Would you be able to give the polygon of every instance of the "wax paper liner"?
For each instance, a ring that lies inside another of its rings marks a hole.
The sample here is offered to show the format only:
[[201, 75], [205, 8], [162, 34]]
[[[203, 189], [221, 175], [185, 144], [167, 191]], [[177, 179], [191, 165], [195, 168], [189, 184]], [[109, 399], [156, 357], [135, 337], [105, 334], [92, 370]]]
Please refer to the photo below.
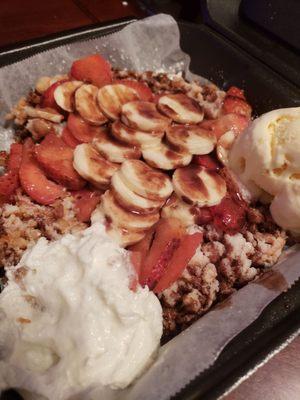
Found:
[[[127, 389], [121, 391], [99, 388], [84, 394], [84, 399], [127, 400], [165, 400], [171, 397], [212, 364], [228, 342], [257, 318], [265, 307], [283, 291], [288, 289], [300, 276], [300, 253], [299, 246], [289, 250], [282, 260], [259, 281], [251, 283], [231, 296], [229, 301], [221, 306], [216, 307], [201, 318], [185, 331], [161, 348], [157, 359], [139, 379]], [[110, 60], [114, 67], [143, 71], [149, 70], [173, 73], [184, 72], [187, 79], [196, 78], [203, 82], [208, 82], [205, 78], [194, 75], [189, 70], [189, 56], [180, 50], [180, 39], [178, 26], [172, 17], [161, 14], [131, 24], [120, 31], [100, 38], [59, 47], [36, 55], [0, 70], [0, 115], [1, 121], [14, 103], [29, 90], [40, 76], [54, 75], [68, 71], [73, 60], [85, 55], [98, 52]], [[12, 131], [1, 126], [0, 135], [0, 149], [8, 148], [12, 135]], [[82, 393], [78, 398], [82, 399]]]

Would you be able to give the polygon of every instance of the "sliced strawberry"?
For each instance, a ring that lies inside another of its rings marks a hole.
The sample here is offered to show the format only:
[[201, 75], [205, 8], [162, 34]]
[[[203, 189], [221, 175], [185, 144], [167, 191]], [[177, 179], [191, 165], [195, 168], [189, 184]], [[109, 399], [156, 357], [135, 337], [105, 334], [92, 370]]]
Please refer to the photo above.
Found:
[[24, 142], [22, 160], [19, 175], [21, 185], [24, 190], [32, 199], [41, 204], [47, 205], [51, 204], [58, 198], [63, 196], [64, 192], [63, 187], [47, 179], [45, 174], [39, 165], [35, 157], [34, 152], [35, 147], [33, 143], [32, 139], [29, 138]]
[[23, 147], [22, 144], [17, 143], [13, 143], [10, 147], [10, 152], [8, 160], [7, 167], [8, 171], [17, 171], [18, 173], [21, 164], [22, 158], [22, 151]]
[[79, 116], [75, 114], [71, 113], [68, 117], [67, 126], [72, 135], [76, 138], [75, 139], [81, 143], [88, 143], [92, 141], [93, 139], [103, 128], [90, 125]]
[[64, 142], [70, 147], [74, 149], [77, 148], [75, 147], [81, 143], [81, 142], [78, 141], [73, 135], [69, 129], [68, 129], [66, 125], [63, 129], [62, 134], [61, 136]]
[[154, 234], [154, 229], [153, 231], [152, 229], [148, 231], [142, 240], [135, 244], [128, 247], [128, 251], [129, 250], [133, 252], [137, 252], [141, 254], [142, 261], [144, 261], [146, 257], [147, 256], [152, 243]]
[[90, 55], [81, 59], [74, 61], [71, 68], [71, 76], [78, 80], [89, 82], [99, 87], [101, 87], [112, 82], [112, 72], [110, 63], [98, 54], [93, 54], [95, 55]]
[[226, 96], [223, 104], [223, 108], [222, 109], [225, 114], [231, 114], [231, 113], [239, 115], [244, 117], [248, 120], [250, 120], [251, 116], [252, 110], [251, 106], [244, 100], [238, 97], [228, 96]]
[[60, 111], [60, 107], [57, 104], [54, 97], [54, 93], [55, 89], [63, 83], [69, 81], [66, 79], [62, 80], [61, 80], [54, 83], [44, 92], [41, 98], [40, 106], [43, 108], [51, 108]]
[[211, 130], [215, 135], [218, 140], [225, 132], [232, 130], [238, 134], [242, 133], [249, 123], [249, 120], [243, 116], [233, 113], [229, 113], [231, 114], [224, 115], [214, 120], [205, 120], [201, 122], [200, 126], [205, 129]]
[[89, 222], [91, 217], [92, 212], [94, 211], [97, 205], [100, 201], [102, 193], [99, 191], [93, 191], [86, 189], [85, 189], [72, 193], [75, 199], [74, 207], [76, 214], [78, 220], [82, 222]]
[[153, 94], [151, 90], [145, 83], [134, 80], [128, 79], [124, 79], [120, 80], [117, 80], [113, 83], [116, 83], [123, 84], [135, 90], [142, 101], [148, 101], [150, 102], [154, 100], [154, 98]]
[[215, 227], [225, 232], [233, 233], [238, 232], [242, 229], [245, 223], [245, 208], [241, 204], [236, 202], [229, 197], [225, 197], [219, 205], [211, 207], [210, 208], [213, 215]]
[[5, 202], [10, 200], [11, 196], [15, 193], [16, 189], [20, 186], [19, 179], [19, 171], [22, 159], [22, 148], [23, 148], [22, 144], [13, 143], [10, 148], [10, 152], [7, 163], [6, 168], [7, 166], [7, 172], [0, 177], [0, 203]]
[[184, 270], [195, 253], [197, 249], [203, 240], [203, 233], [193, 233], [195, 234], [187, 235], [183, 236], [177, 249], [175, 250], [171, 259], [164, 271], [163, 275], [155, 286], [153, 290], [156, 293], [160, 293], [164, 290], [171, 286], [182, 274]]
[[195, 223], [200, 226], [206, 225], [212, 222], [213, 218], [212, 213], [210, 209], [210, 207], [203, 207], [193, 206], [191, 210], [192, 211], [194, 216], [195, 216]]
[[63, 140], [50, 132], [40, 144], [35, 147], [35, 154], [38, 161], [44, 170], [46, 175], [46, 176], [63, 185], [70, 190], [79, 190], [83, 188], [86, 183], [73, 167], [73, 149], [66, 145]]
[[9, 201], [11, 196], [15, 193], [16, 189], [19, 187], [19, 181], [18, 172], [16, 171], [9, 171], [0, 177], [0, 204]]
[[244, 93], [244, 90], [237, 88], [239, 87], [231, 86], [226, 93], [226, 96], [230, 96], [235, 97], [245, 100], [246, 100]]
[[194, 155], [193, 158], [193, 163], [200, 165], [212, 171], [217, 171], [220, 169], [220, 165], [217, 160], [215, 160], [212, 156], [208, 155]]
[[157, 104], [159, 100], [164, 94], [154, 94], [153, 97], [153, 102]]
[[149, 252], [143, 264], [140, 279], [140, 283], [143, 285], [147, 285], [151, 290], [163, 274], [166, 267], [171, 259], [174, 252], [180, 243], [180, 240], [185, 231], [180, 221], [174, 218], [169, 218], [167, 219], [161, 219], [157, 225], [153, 242]]

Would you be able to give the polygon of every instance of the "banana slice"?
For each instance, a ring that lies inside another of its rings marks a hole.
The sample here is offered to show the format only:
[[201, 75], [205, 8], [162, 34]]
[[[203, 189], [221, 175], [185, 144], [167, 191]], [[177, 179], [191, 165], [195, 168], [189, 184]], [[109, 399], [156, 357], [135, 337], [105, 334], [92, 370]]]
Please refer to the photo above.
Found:
[[74, 110], [74, 95], [76, 90], [82, 85], [83, 85], [83, 82], [79, 81], [68, 81], [59, 85], [54, 91], [54, 97], [55, 101], [59, 107], [68, 112], [73, 112]]
[[42, 94], [53, 84], [61, 80], [64, 80], [69, 79], [68, 75], [56, 75], [52, 77], [43, 76], [45, 77], [40, 77], [36, 83], [35, 88], [35, 89], [38, 93]]
[[85, 179], [90, 182], [97, 187], [101, 189], [107, 189], [110, 184], [111, 178], [114, 173], [120, 166], [110, 162], [100, 156], [96, 149], [93, 148], [91, 144], [84, 143], [77, 146], [74, 151], [74, 156], [73, 165], [76, 171]]
[[153, 226], [159, 219], [159, 212], [144, 215], [132, 212], [127, 210], [117, 203], [116, 199], [115, 199], [111, 190], [107, 190], [102, 197], [102, 201], [101, 203], [103, 211], [106, 217], [111, 220], [113, 225], [130, 230], [139, 231], [143, 231]]
[[75, 106], [77, 111], [81, 117], [92, 124], [97, 125], [101, 125], [107, 122], [107, 118], [101, 111], [98, 106], [97, 101], [97, 97], [98, 89], [96, 86], [89, 84], [83, 84], [75, 93]]
[[93, 141], [93, 144], [101, 155], [111, 162], [120, 163], [124, 162], [127, 159], [139, 159], [141, 156], [141, 152], [139, 148], [123, 143], [117, 140], [113, 137], [108, 134], [107, 132], [103, 131], [96, 136]]
[[60, 114], [55, 110], [51, 108], [41, 108], [37, 107], [25, 106], [24, 109], [24, 113], [25, 111], [26, 115], [32, 118], [41, 118], [52, 122], [57, 123], [61, 122], [64, 118], [64, 116]]
[[223, 134], [218, 141], [216, 149], [217, 155], [220, 161], [221, 161], [224, 166], [228, 166], [229, 162], [229, 155], [230, 149], [231, 149], [236, 138], [236, 134], [231, 130]]
[[148, 199], [161, 201], [166, 199], [170, 196], [173, 191], [173, 187], [170, 179], [167, 175], [160, 171], [154, 169], [148, 166], [145, 162], [138, 160], [126, 160], [122, 165], [120, 171], [123, 180], [127, 187], [131, 189], [135, 193], [139, 195]]
[[152, 213], [157, 211], [163, 206], [163, 201], [159, 200], [151, 200], [136, 194], [127, 186], [120, 171], [117, 171], [112, 178], [112, 188], [113, 194], [119, 204], [124, 208], [128, 210], [135, 211], [144, 214]]
[[129, 127], [147, 132], [158, 131], [164, 131], [170, 123], [170, 119], [159, 113], [154, 103], [142, 101], [132, 101], [122, 106], [122, 114], [121, 118], [124, 123]]
[[127, 230], [129, 229], [122, 228], [113, 224], [110, 218], [105, 217], [105, 215], [103, 211], [103, 207], [100, 203], [93, 212], [91, 216], [91, 224], [99, 222], [106, 225], [106, 230], [108, 234], [112, 237], [112, 239], [122, 247], [126, 247], [136, 243], [143, 239], [147, 231], [147, 230], [143, 231]]
[[189, 166], [184, 168], [180, 168], [175, 171], [172, 178], [174, 189], [177, 195], [184, 201], [190, 204], [195, 204], [201, 207], [206, 206], [218, 205], [226, 194], [226, 181], [216, 172], [212, 171], [200, 166]]
[[97, 97], [98, 103], [101, 109], [110, 119], [115, 120], [119, 118], [122, 106], [127, 103], [139, 99], [138, 93], [133, 89], [129, 87], [122, 84], [109, 84], [111, 85], [106, 85], [99, 89]]
[[180, 152], [173, 150], [171, 146], [167, 143], [162, 142], [156, 147], [143, 149], [142, 151], [143, 157], [147, 163], [151, 166], [155, 168], [159, 168], [165, 170], [171, 170], [179, 167], [188, 165], [191, 162], [192, 156], [191, 154], [185, 151], [180, 151]]
[[170, 118], [175, 121], [179, 123], [188, 124], [196, 124], [202, 121], [204, 114], [202, 109], [198, 103], [194, 100], [184, 94], [169, 94], [163, 96], [159, 98], [158, 105], [158, 109]]
[[190, 226], [195, 224], [196, 222], [196, 218], [192, 211], [192, 206], [183, 201], [174, 193], [173, 193], [169, 200], [167, 202], [162, 209], [161, 216], [164, 218], [176, 218], [180, 220], [184, 226]]
[[120, 121], [115, 121], [111, 127], [111, 133], [116, 139], [132, 145], [139, 146], [143, 148], [152, 147], [159, 145], [164, 134], [163, 131], [144, 132], [136, 129], [131, 128], [127, 126]]
[[133, 230], [129, 230], [119, 227], [112, 225], [111, 225], [107, 227], [107, 232], [112, 239], [121, 247], [126, 247], [137, 243], [143, 239], [146, 233], [146, 232], [142, 231], [138, 232]]
[[49, 133], [58, 133], [60, 129], [61, 125], [55, 124], [51, 122], [44, 119], [38, 118], [34, 118], [28, 120], [25, 126], [28, 131], [32, 134], [32, 136], [35, 140], [39, 140], [44, 137]]
[[167, 139], [172, 145], [187, 151], [192, 154], [201, 155], [208, 154], [213, 150], [216, 143], [216, 139], [214, 134], [210, 131], [199, 127], [195, 125], [174, 125], [167, 128], [166, 135]]

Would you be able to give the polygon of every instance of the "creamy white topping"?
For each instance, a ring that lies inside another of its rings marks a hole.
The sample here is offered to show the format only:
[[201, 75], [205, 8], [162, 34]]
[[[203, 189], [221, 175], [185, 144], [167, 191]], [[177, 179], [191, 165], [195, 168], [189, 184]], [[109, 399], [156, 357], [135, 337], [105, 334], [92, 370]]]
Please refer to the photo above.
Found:
[[66, 399], [98, 386], [107, 386], [114, 389], [126, 387], [143, 371], [158, 348], [162, 331], [162, 313], [160, 304], [155, 295], [146, 288], [138, 287], [135, 292], [128, 288], [135, 276], [128, 252], [120, 247], [107, 236], [104, 226], [100, 223], [95, 223], [92, 227], [77, 235], [66, 235], [57, 241], [49, 243], [45, 238], [40, 239], [34, 247], [25, 253], [18, 265], [8, 271], [9, 282], [0, 297], [0, 390], [12, 386], [42, 395], [48, 398], [58, 400]]

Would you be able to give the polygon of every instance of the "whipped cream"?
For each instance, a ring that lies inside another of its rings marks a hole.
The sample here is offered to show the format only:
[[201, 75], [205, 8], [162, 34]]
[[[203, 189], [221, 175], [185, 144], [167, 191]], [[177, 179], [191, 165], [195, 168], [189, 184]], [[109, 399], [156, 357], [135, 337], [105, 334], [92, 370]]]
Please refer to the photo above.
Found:
[[127, 251], [121, 248], [106, 234], [104, 226], [100, 223], [94, 223], [92, 227], [77, 235], [67, 235], [54, 242], [48, 242], [45, 238], [41, 238], [34, 247], [25, 253], [18, 265], [8, 271], [8, 284], [0, 295], [0, 390], [10, 387], [14, 387], [52, 399], [58, 400], [67, 399], [98, 387], [123, 388], [130, 384], [147, 366], [158, 349], [162, 332], [162, 312], [160, 304], [156, 296], [146, 288], [138, 286], [135, 292], [129, 289], [130, 284], [136, 277]]

